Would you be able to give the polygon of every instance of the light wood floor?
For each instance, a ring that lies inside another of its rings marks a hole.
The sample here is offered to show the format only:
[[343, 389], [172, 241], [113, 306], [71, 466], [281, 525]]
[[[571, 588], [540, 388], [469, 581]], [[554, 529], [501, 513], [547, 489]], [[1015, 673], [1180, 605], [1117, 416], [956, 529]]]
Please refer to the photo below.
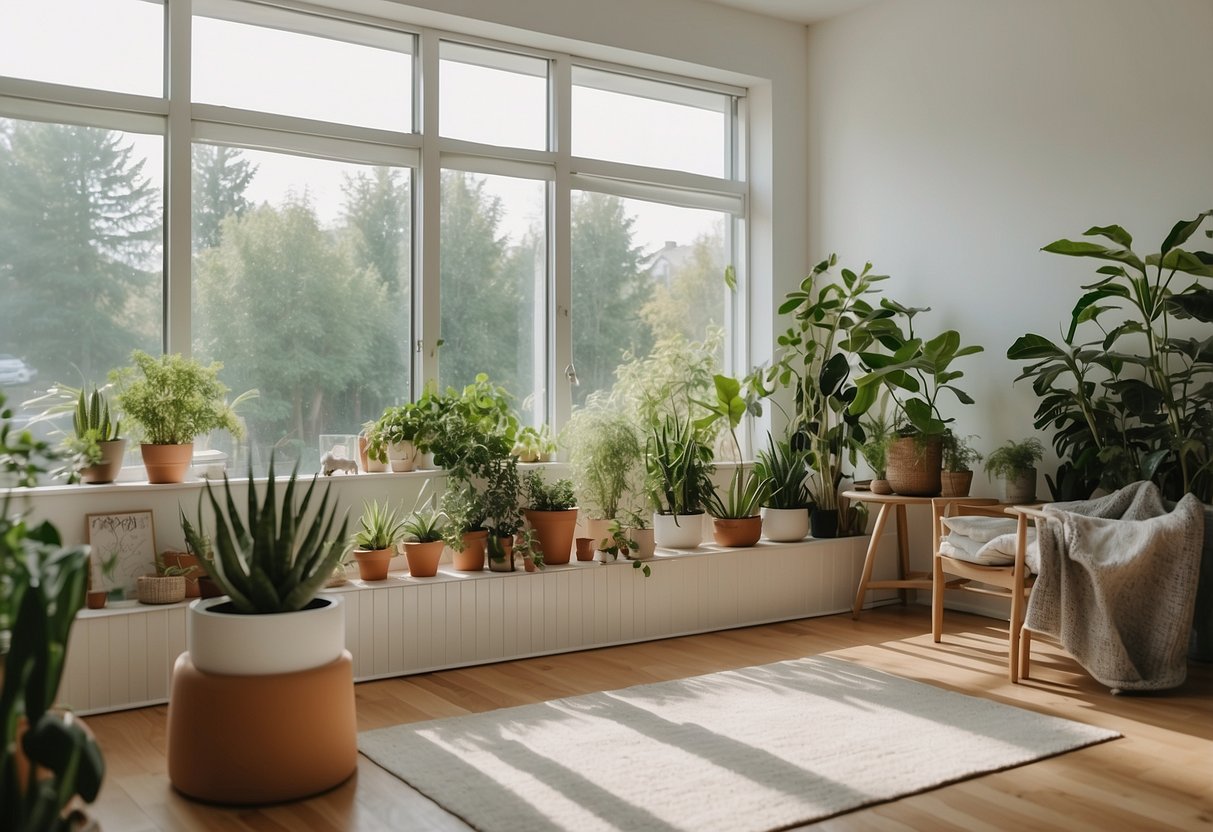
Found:
[[[1213, 829], [1213, 665], [1191, 664], [1189, 681], [1176, 691], [1150, 696], [1112, 696], [1055, 646], [1034, 642], [1033, 678], [1015, 687], [1004, 679], [1005, 622], [949, 612], [943, 645], [931, 644], [929, 608], [912, 606], [867, 611], [858, 622], [844, 615], [361, 684], [356, 687], [359, 730], [456, 715], [823, 653], [942, 687], [1121, 731], [1125, 738], [829, 819], [814, 828], [911, 830], [1056, 829], [1113, 832], [1130, 829]], [[456, 830], [466, 826], [361, 756], [356, 777], [325, 795], [295, 804], [253, 809], [225, 809], [193, 803], [172, 791], [164, 771], [165, 706], [88, 718], [107, 759], [108, 775], [93, 814], [108, 832], [155, 830]]]

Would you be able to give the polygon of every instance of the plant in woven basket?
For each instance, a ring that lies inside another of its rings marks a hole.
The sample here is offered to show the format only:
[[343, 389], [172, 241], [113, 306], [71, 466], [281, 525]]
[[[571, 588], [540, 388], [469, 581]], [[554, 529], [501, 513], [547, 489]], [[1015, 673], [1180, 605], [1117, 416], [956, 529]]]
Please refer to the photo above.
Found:
[[[227, 479], [224, 483], [225, 500], [222, 504], [209, 483], [205, 488], [215, 516], [215, 530], [210, 536], [214, 554], [209, 576], [231, 600], [236, 613], [269, 614], [296, 611], [307, 605], [332, 574], [344, 553], [348, 520], [345, 516], [335, 534], [336, 509], [330, 506], [327, 486], [313, 514], [308, 513], [317, 479], [314, 475], [297, 509], [295, 505], [296, 470], [290, 475], [279, 514], [275, 490], [274, 461], [271, 455], [264, 500], [258, 501], [250, 468], [247, 525], [241, 519]], [[182, 513], [182, 527], [191, 550], [200, 551], [205, 547], [200, 517], [196, 529]]]

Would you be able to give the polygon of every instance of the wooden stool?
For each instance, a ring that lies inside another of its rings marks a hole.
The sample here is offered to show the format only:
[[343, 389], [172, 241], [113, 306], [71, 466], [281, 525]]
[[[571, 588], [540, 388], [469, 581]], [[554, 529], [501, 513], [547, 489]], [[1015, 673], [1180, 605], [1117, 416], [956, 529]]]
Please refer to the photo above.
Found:
[[357, 738], [351, 653], [344, 651], [342, 657], [324, 666], [299, 672], [259, 676], [219, 675], [197, 670], [187, 652], [178, 657], [173, 671], [168, 716], [168, 773], [173, 786], [185, 795], [208, 802], [249, 805], [295, 800], [327, 790], [347, 780], [357, 768]]

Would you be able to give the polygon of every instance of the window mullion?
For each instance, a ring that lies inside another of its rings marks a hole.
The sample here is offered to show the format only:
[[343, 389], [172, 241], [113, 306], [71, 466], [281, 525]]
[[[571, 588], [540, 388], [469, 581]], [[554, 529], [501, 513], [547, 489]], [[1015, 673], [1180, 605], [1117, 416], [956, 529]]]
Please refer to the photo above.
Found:
[[427, 380], [438, 380], [441, 313], [440, 305], [441, 175], [440, 147], [438, 142], [439, 36], [434, 30], [424, 30], [420, 37], [419, 57], [421, 65], [420, 84], [422, 150], [416, 201], [418, 220], [416, 233], [414, 295], [414, 321], [417, 341], [414, 346], [414, 400]]
[[192, 256], [191, 249], [192, 126], [190, 121], [192, 0], [166, 3], [166, 89], [169, 102], [165, 157], [164, 288], [164, 350], [190, 355], [192, 343], [191, 280]]
[[552, 189], [552, 210], [550, 214], [550, 274], [547, 336], [549, 356], [549, 421], [557, 434], [570, 417], [572, 405], [572, 388], [566, 368], [572, 368], [571, 280], [571, 59], [566, 56], [559, 56], [552, 63], [552, 81], [550, 85], [550, 110], [552, 147], [556, 153], [555, 178]]

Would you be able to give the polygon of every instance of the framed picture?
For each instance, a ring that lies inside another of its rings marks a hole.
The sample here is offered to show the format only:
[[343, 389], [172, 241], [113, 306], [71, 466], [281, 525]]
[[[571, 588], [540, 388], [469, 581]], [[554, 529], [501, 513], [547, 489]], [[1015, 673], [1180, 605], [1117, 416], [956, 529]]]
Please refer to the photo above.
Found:
[[86, 515], [87, 537], [95, 564], [105, 563], [111, 558], [116, 558], [112, 572], [103, 579], [113, 596], [119, 589], [123, 599], [136, 598], [136, 579], [140, 576], [154, 573], [156, 556], [153, 520], [153, 513], [150, 509], [117, 513], [98, 513]]

